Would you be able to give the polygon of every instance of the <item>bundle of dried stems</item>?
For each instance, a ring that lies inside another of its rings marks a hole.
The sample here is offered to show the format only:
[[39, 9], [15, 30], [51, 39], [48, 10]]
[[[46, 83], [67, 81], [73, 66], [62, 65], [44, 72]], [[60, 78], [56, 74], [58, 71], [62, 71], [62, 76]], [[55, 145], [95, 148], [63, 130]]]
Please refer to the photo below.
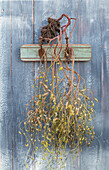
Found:
[[[69, 43], [71, 38], [71, 35], [76, 25], [76, 18], [70, 18], [65, 13], [58, 19], [48, 18], [48, 25], [44, 26], [41, 31], [41, 36], [39, 39], [40, 48], [39, 53], [41, 60], [40, 64], [39, 73], [35, 80], [34, 88], [35, 94], [32, 99], [27, 105], [27, 115], [26, 119], [20, 122], [20, 129], [19, 133], [24, 135], [26, 138], [26, 147], [29, 147], [26, 159], [26, 165], [28, 168], [28, 158], [31, 157], [35, 162], [36, 154], [37, 150], [41, 148], [43, 151], [43, 160], [48, 159], [50, 169], [63, 168], [68, 157], [66, 149], [69, 148], [69, 154], [74, 154], [73, 159], [74, 159], [76, 154], [80, 151], [82, 147], [86, 145], [89, 146], [94, 138], [95, 132], [94, 133], [93, 119], [95, 115], [94, 104], [94, 100], [98, 102], [96, 98], [93, 97], [89, 98], [87, 94], [87, 89], [85, 84], [85, 80], [76, 72], [74, 70], [74, 63], [75, 55], [73, 49], [69, 47]], [[47, 68], [47, 47], [45, 50], [43, 47], [43, 42], [47, 42], [47, 46], [51, 45], [51, 50], [52, 60], [51, 65]], [[65, 55], [66, 59], [64, 65], [60, 58], [60, 55], [62, 51], [62, 35], [65, 33], [66, 42]], [[75, 21], [73, 29], [71, 31], [69, 39], [67, 33], [67, 28], [71, 23], [71, 19]], [[60, 26], [60, 22], [63, 17], [65, 17], [68, 19], [68, 23], [64, 26]], [[72, 64], [71, 70], [69, 67], [69, 63], [71, 58], [73, 57]], [[54, 49], [53, 44], [58, 40]], [[51, 75], [51, 81], [49, 80]]]

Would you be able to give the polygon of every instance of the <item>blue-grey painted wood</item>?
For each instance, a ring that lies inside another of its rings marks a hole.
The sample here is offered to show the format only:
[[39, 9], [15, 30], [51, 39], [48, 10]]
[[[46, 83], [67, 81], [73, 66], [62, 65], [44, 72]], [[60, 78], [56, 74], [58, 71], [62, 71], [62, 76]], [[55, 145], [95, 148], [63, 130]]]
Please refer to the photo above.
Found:
[[33, 64], [31, 63], [25, 64], [20, 61], [20, 50], [19, 52], [20, 46], [21, 46], [26, 43], [33, 43], [33, 20], [32, 11], [33, 7], [32, 5], [32, 1], [13, 1], [11, 2], [12, 20], [11, 22], [12, 26], [12, 75], [12, 92], [13, 102], [12, 100], [13, 110], [12, 114], [13, 116], [13, 169], [16, 170], [24, 169], [25, 163], [25, 159], [27, 151], [25, 147], [25, 139], [24, 137], [19, 135], [19, 122], [25, 118], [26, 116], [26, 110], [25, 108], [27, 103], [31, 98], [33, 94], [33, 82], [34, 84], [33, 77]]
[[0, 169], [7, 169], [11, 170], [12, 168], [12, 138], [11, 134], [12, 126], [11, 127], [12, 121], [12, 116], [11, 97], [11, 73], [10, 68], [11, 70], [10, 57], [10, 35], [11, 37], [10, 30], [10, 10], [5, 10], [8, 9], [9, 9], [10, 5], [9, 2], [5, 3], [4, 4], [1, 0], [0, 2]]
[[[38, 43], [38, 38], [40, 34], [40, 27], [47, 23], [47, 17], [59, 17], [63, 13], [65, 13], [72, 17], [77, 18], [77, 24], [72, 36], [71, 43], [74, 44], [90, 44], [92, 47], [92, 60], [87, 63], [75, 63], [75, 70], [81, 74], [86, 80], [87, 87], [94, 92], [94, 96], [99, 99], [99, 104], [96, 104], [95, 107], [97, 114], [95, 121], [95, 129], [97, 138], [96, 138], [91, 147], [83, 149], [83, 151], [79, 154], [77, 158], [73, 163], [71, 157], [68, 161], [65, 169], [72, 170], [109, 170], [109, 131], [108, 133], [109, 126], [109, 89], [108, 91], [109, 83], [109, 16], [109, 0], [98, 1], [100, 0], [64, 0], [56, 0], [52, 1], [48, 0], [44, 1], [31, 0], [19, 0], [13, 1], [5, 0], [1, 0], [0, 3], [0, 74], [0, 170], [24, 170], [24, 163], [27, 150], [24, 145], [26, 139], [18, 134], [19, 129], [18, 124], [26, 115], [25, 105], [31, 98], [33, 94], [34, 73], [37, 77], [37, 69], [40, 65], [37, 63], [25, 63], [20, 61], [20, 47], [24, 44], [29, 44]], [[41, 154], [38, 152], [36, 166], [30, 164], [29, 169], [43, 170], [45, 166], [37, 166], [37, 162], [41, 159]], [[70, 33], [71, 28], [70, 26], [69, 31]]]

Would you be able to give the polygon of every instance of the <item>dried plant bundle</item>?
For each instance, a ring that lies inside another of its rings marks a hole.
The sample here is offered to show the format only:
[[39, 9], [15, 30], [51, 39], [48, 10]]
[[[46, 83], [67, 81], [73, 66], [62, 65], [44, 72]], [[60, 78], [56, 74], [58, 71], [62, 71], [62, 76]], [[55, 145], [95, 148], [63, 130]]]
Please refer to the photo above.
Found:
[[[44, 160], [48, 158], [49, 165], [46, 166], [51, 169], [61, 168], [64, 166], [68, 156], [66, 153], [67, 148], [69, 148], [69, 153], [74, 154], [73, 158], [75, 158], [75, 155], [80, 151], [83, 146], [90, 146], [90, 145], [94, 138], [95, 132], [94, 133], [93, 119], [95, 116], [94, 104], [94, 100], [98, 102], [96, 98], [93, 97], [93, 93], [91, 98], [88, 97], [85, 81], [78, 73], [74, 71], [74, 63], [75, 55], [73, 49], [69, 47], [69, 42], [71, 38], [71, 35], [76, 24], [76, 18], [70, 18], [65, 13], [58, 19], [48, 18], [48, 25], [42, 27], [41, 34], [39, 41], [40, 48], [39, 53], [41, 60], [39, 69], [39, 73], [35, 80], [34, 88], [35, 94], [32, 99], [27, 105], [27, 118], [20, 123], [20, 129], [19, 133], [24, 135], [26, 138], [26, 147], [29, 147], [26, 159], [26, 166], [28, 166], [27, 163], [28, 158], [32, 157], [32, 160], [35, 160], [37, 151], [41, 148], [43, 151]], [[43, 43], [46, 42], [51, 46], [51, 51], [52, 60], [51, 65], [47, 68], [47, 54], [46, 49], [43, 48]], [[65, 53], [64, 53], [66, 60], [64, 64], [61, 60], [60, 56], [62, 49], [62, 36], [65, 32], [66, 46]], [[70, 38], [68, 38], [67, 33], [67, 29], [71, 22], [73, 19], [75, 22], [74, 26], [70, 34]], [[68, 19], [68, 23], [62, 27], [60, 22], [63, 17], [65, 17]], [[72, 59], [72, 66], [69, 64], [71, 57]], [[56, 41], [55, 48], [52, 47]]]

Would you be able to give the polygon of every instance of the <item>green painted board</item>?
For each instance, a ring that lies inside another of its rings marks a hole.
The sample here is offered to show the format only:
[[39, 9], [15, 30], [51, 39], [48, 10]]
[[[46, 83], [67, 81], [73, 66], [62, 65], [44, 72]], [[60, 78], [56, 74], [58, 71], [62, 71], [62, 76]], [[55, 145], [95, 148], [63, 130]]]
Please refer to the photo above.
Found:
[[[20, 51], [20, 57], [22, 61], [40, 61], [40, 56], [39, 58], [38, 52], [39, 48], [40, 48], [38, 44], [28, 44], [21, 46]], [[70, 44], [70, 47], [72, 47], [74, 51], [75, 55], [75, 61], [87, 61], [91, 60], [91, 45], [85, 44]], [[50, 46], [44, 45], [43, 46], [45, 49], [48, 48], [47, 51], [47, 61], [51, 61], [52, 57], [51, 54], [51, 50]], [[66, 47], [66, 44], [63, 44], [62, 47], [62, 51], [60, 57], [63, 62], [65, 60], [64, 55], [64, 51]], [[53, 45], [53, 49], [55, 46], [56, 45]]]

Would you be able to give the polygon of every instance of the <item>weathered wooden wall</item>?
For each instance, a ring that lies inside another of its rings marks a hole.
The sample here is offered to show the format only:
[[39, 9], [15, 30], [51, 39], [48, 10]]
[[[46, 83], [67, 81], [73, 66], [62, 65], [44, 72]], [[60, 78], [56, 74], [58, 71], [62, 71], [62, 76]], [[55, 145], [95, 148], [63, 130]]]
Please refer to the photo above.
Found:
[[[0, 3], [0, 170], [24, 170], [24, 163], [27, 150], [24, 145], [25, 139], [18, 134], [19, 129], [18, 124], [25, 116], [26, 113], [25, 108], [26, 103], [31, 99], [33, 91], [33, 85], [34, 79], [37, 74], [38, 63], [26, 62], [22, 62], [20, 59], [20, 47], [24, 44], [30, 44], [37, 43], [40, 32], [40, 27], [45, 24], [49, 16], [58, 18], [63, 13], [65, 13], [72, 17], [77, 17], [77, 24], [73, 34], [71, 43], [80, 44], [90, 44], [92, 47], [92, 60], [89, 62], [79, 62], [75, 64], [75, 68], [86, 80], [87, 87], [93, 90], [95, 96], [100, 101], [95, 106], [97, 113], [95, 124], [96, 138], [94, 143], [91, 148], [86, 148], [79, 154], [77, 159], [73, 163], [70, 159], [65, 169], [74, 170], [109, 170], [109, 0], [35, 0], [1, 0]], [[44, 169], [44, 166], [36, 166], [36, 170]], [[28, 168], [34, 170], [34, 165]], [[39, 152], [38, 158], [39, 160], [41, 156]]]

